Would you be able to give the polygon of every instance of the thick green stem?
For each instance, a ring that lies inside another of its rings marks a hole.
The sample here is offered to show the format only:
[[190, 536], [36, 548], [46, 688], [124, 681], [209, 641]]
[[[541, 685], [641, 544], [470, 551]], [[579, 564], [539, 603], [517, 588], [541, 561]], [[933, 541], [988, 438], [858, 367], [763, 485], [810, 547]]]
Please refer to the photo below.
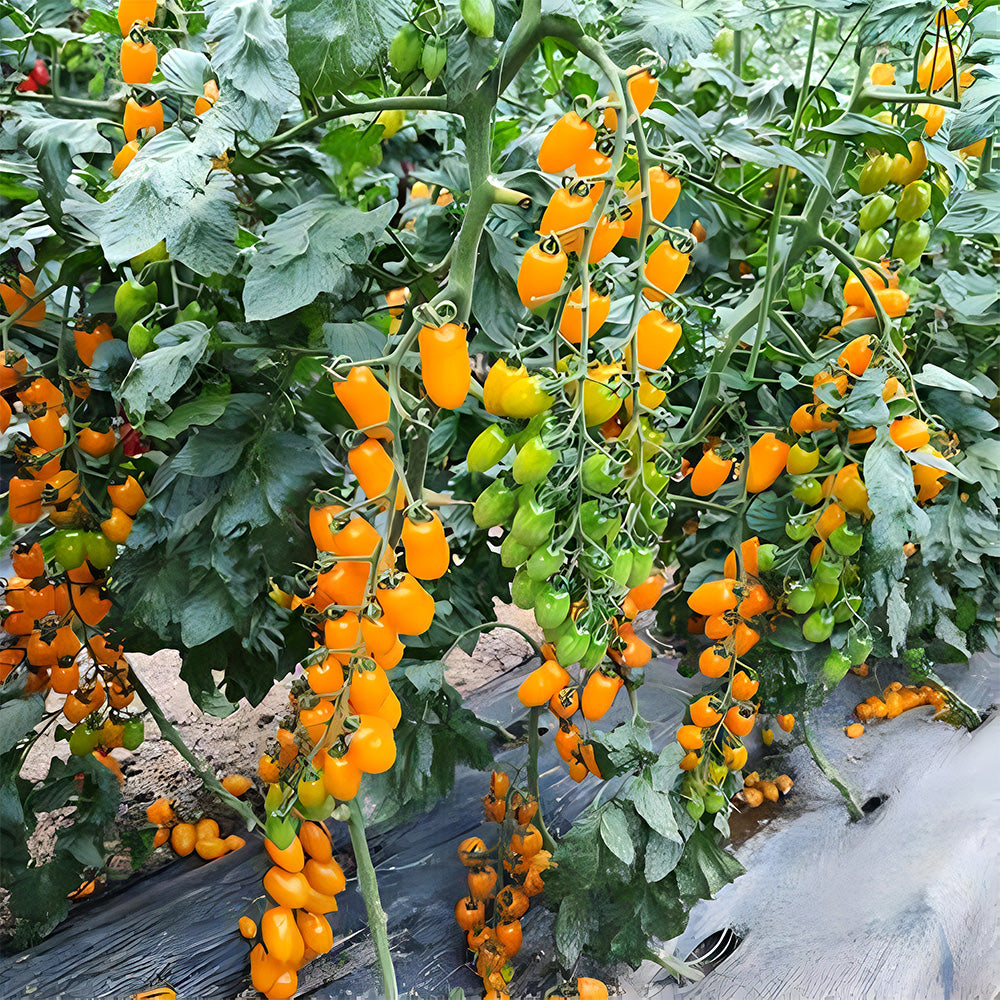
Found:
[[134, 666], [130, 664], [129, 679], [145, 708], [157, 723], [161, 736], [171, 744], [198, 775], [206, 787], [210, 788], [217, 797], [242, 817], [250, 830], [263, 824], [248, 804], [230, 794], [223, 786], [212, 770], [194, 754], [184, 741], [177, 729], [168, 721], [153, 695], [136, 674]]
[[856, 798], [854, 791], [846, 784], [824, 753], [813, 739], [808, 726], [803, 719], [801, 726], [804, 740], [815, 762], [830, 782], [840, 793], [843, 797], [850, 817], [854, 821], [861, 819], [864, 814]]
[[368, 847], [361, 808], [356, 797], [349, 802], [348, 827], [354, 853], [360, 889], [365, 905], [382, 983], [384, 1000], [398, 1000], [398, 990], [387, 933], [387, 918], [380, 900], [376, 875]]
[[[753, 379], [758, 358], [766, 333], [776, 288], [776, 275], [777, 267], [773, 266], [789, 182], [789, 170], [784, 164], [780, 169], [773, 214], [770, 221], [766, 249], [766, 266], [764, 286], [757, 314], [756, 332], [747, 368], [747, 379]], [[798, 95], [797, 104], [788, 144], [793, 147], [797, 139], [806, 105], [820, 19], [820, 12], [814, 12], [812, 27], [802, 86]]]

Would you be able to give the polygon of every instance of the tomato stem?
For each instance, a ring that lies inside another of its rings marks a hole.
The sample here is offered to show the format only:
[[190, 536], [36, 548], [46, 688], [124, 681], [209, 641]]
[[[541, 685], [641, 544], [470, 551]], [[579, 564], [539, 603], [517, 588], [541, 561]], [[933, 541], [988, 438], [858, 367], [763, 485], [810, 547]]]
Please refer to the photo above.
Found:
[[398, 1000], [398, 991], [387, 932], [387, 918], [380, 900], [376, 875], [367, 843], [363, 817], [357, 796], [349, 802], [348, 826], [356, 863], [360, 890], [364, 901], [379, 968], [385, 1000]]
[[156, 722], [162, 737], [168, 741], [189, 764], [205, 785], [225, 804], [240, 815], [250, 829], [264, 825], [248, 804], [230, 794], [223, 786], [212, 770], [203, 763], [187, 745], [179, 732], [167, 719], [163, 711], [152, 694], [137, 675], [134, 665], [129, 663], [129, 679], [143, 705]]
[[529, 712], [528, 719], [528, 748], [527, 771], [528, 790], [538, 802], [538, 810], [533, 821], [542, 835], [543, 849], [554, 852], [556, 846], [544, 823], [541, 799], [539, 792], [539, 774], [538, 759], [540, 746], [539, 727], [541, 707], [532, 707]]
[[863, 818], [864, 813], [858, 803], [853, 790], [840, 776], [818, 744], [814, 741], [804, 717], [800, 723], [804, 740], [814, 761], [833, 786], [837, 789], [844, 798], [849, 815], [853, 821]]

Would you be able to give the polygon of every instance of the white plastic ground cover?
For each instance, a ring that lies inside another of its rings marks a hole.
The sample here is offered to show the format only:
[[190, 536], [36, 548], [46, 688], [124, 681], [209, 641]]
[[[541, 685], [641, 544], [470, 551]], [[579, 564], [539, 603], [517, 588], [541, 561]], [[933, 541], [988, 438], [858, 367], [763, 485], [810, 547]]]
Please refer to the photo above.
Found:
[[[761, 829], [736, 850], [748, 873], [694, 910], [687, 933], [664, 947], [683, 957], [705, 938], [729, 926], [745, 940], [699, 984], [678, 989], [656, 966], [603, 970], [621, 997], [714, 1000], [992, 1000], [1000, 987], [1000, 852], [996, 847], [1000, 805], [996, 776], [1000, 747], [1000, 723], [987, 723], [973, 735], [930, 720], [926, 708], [869, 727], [861, 740], [847, 740], [842, 731], [854, 703], [901, 674], [863, 680], [850, 676], [812, 725], [830, 760], [857, 789], [861, 800], [888, 794], [885, 803], [860, 822], [851, 825], [838, 793], [826, 782], [803, 746], [773, 761], [796, 780], [794, 788]], [[72, 918], [37, 948], [0, 961], [0, 1000], [123, 1000], [141, 989], [167, 982], [182, 1000], [231, 1000], [255, 997], [247, 978], [247, 947], [234, 928], [239, 915], [253, 910], [268, 862], [255, 835], [243, 850], [207, 865], [192, 856], [73, 911]], [[489, 833], [478, 804], [488, 781], [483, 773], [462, 771], [453, 794], [426, 814], [373, 838], [373, 856], [388, 917], [401, 994], [423, 1000], [444, 1000], [456, 985], [475, 999], [482, 994], [453, 918], [454, 903], [466, 890], [454, 847], [466, 836]], [[361, 902], [352, 878], [333, 917], [336, 949], [303, 969], [298, 997], [316, 1000], [361, 1000], [380, 996]], [[537, 904], [524, 919], [525, 945], [517, 960], [517, 1000], [535, 1000], [555, 981], [550, 914]], [[655, 722], [654, 740], [669, 740], [699, 679], [684, 680], [666, 658], [649, 666], [641, 705]], [[575, 786], [553, 751], [551, 731], [543, 737], [542, 782], [547, 821], [555, 831], [563, 830], [601, 786], [592, 780]], [[523, 713], [514, 695], [526, 668], [518, 668], [469, 696], [475, 710], [507, 724]], [[982, 710], [999, 699], [997, 662], [980, 656], [971, 670], [949, 669], [946, 674], [969, 702]], [[524, 746], [498, 754], [500, 762], [523, 763]], [[333, 824], [343, 861], [345, 831]], [[581, 964], [578, 975], [599, 971]]]

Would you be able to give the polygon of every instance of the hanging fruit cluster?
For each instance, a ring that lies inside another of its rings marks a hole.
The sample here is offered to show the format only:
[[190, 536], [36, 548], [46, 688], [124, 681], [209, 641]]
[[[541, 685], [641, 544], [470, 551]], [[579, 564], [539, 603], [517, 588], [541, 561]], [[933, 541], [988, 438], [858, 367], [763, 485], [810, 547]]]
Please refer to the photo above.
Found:
[[551, 866], [551, 853], [543, 849], [543, 835], [533, 822], [538, 812], [538, 800], [526, 791], [512, 790], [509, 774], [495, 770], [491, 775], [490, 792], [483, 800], [486, 820], [498, 824], [498, 843], [490, 849], [480, 837], [469, 837], [458, 846], [458, 857], [467, 870], [468, 893], [455, 904], [455, 920], [466, 935], [468, 949], [472, 952], [477, 973], [483, 980], [486, 996], [498, 1000], [509, 999], [510, 984], [514, 974], [511, 961], [521, 949], [522, 939], [521, 919], [528, 910], [530, 899], [544, 890], [543, 872]]
[[[532, 609], [547, 641], [547, 658], [522, 684], [518, 697], [528, 706], [548, 705], [561, 722], [556, 743], [575, 780], [600, 771], [571, 717], [579, 706], [588, 722], [603, 718], [624, 685], [641, 683], [639, 672], [651, 659], [651, 648], [636, 634], [631, 620], [658, 600], [664, 579], [653, 569], [658, 538], [666, 523], [665, 489], [673, 469], [657, 424], [666, 414], [666, 364], [683, 335], [680, 325], [666, 312], [649, 306], [672, 297], [687, 271], [694, 241], [689, 233], [669, 229], [664, 222], [679, 197], [681, 183], [661, 165], [647, 167], [644, 182], [626, 180], [637, 164], [633, 155], [622, 165], [626, 119], [622, 101], [612, 93], [602, 104], [565, 113], [551, 128], [537, 152], [541, 169], [562, 176], [540, 219], [538, 240], [523, 256], [516, 285], [523, 305], [551, 329], [553, 368], [501, 358], [492, 365], [483, 387], [484, 408], [498, 419], [472, 443], [467, 459], [469, 470], [496, 476], [475, 502], [474, 517], [480, 528], [508, 528], [500, 550], [503, 565], [516, 568], [511, 598], [518, 607]], [[658, 87], [650, 70], [635, 67], [628, 71], [628, 106], [632, 121], [651, 105]], [[629, 278], [623, 256], [642, 260], [641, 296], [621, 287]], [[595, 348], [598, 336], [611, 335], [619, 346]], [[579, 684], [568, 672], [578, 664]]]
[[264, 911], [258, 924], [248, 915], [238, 920], [240, 935], [251, 941], [250, 970], [252, 986], [271, 1000], [294, 997], [297, 988], [297, 973], [310, 961], [330, 951], [333, 945], [333, 933], [326, 915], [337, 910], [336, 896], [344, 889], [346, 882], [343, 870], [334, 857], [329, 833], [323, 823], [305, 822], [294, 836], [280, 849], [271, 838], [265, 841], [266, 850], [273, 864], [263, 878], [264, 888], [274, 905]]
[[[186, 857], [195, 852], [202, 860], [211, 861], [244, 847], [246, 842], [236, 834], [221, 838], [218, 820], [205, 816], [191, 821], [181, 821], [175, 812], [174, 801], [161, 796], [146, 809], [147, 820], [158, 828], [154, 838], [154, 847], [159, 847], [169, 842], [172, 849], [179, 857]], [[249, 779], [238, 775], [229, 775], [222, 781], [225, 788], [233, 794], [243, 794], [250, 786]]]
[[157, 67], [158, 55], [156, 45], [150, 40], [148, 32], [156, 19], [158, 0], [119, 0], [117, 16], [122, 38], [120, 53], [120, 69], [123, 82], [132, 89], [124, 110], [123, 126], [125, 144], [115, 157], [111, 169], [113, 177], [118, 178], [139, 151], [141, 138], [147, 138], [164, 130], [164, 115], [162, 102], [158, 97], [146, 102], [144, 87], [150, 83]]
[[[65, 424], [77, 423], [91, 389], [84, 379], [71, 383], [70, 399], [50, 379], [29, 374], [26, 359], [7, 352], [0, 374], [3, 409], [2, 430], [8, 430], [16, 410], [17, 428], [27, 434], [15, 437], [14, 454], [19, 469], [9, 482], [8, 513], [16, 525], [48, 527], [43, 541], [18, 541], [11, 556], [15, 576], [5, 582], [4, 632], [13, 637], [0, 654], [0, 683], [21, 685], [26, 692], [50, 691], [67, 696], [60, 711], [71, 728], [59, 727], [74, 755], [93, 754], [122, 779], [119, 765], [108, 753], [118, 746], [134, 751], [144, 740], [144, 722], [130, 708], [135, 696], [122, 646], [101, 625], [112, 607], [102, 584], [146, 497], [141, 485], [130, 473], [120, 485], [107, 485], [105, 506], [98, 514], [85, 504], [81, 478], [94, 464], [111, 468], [106, 458], [119, 444], [113, 430], [98, 429], [94, 422], [83, 424], [71, 443]], [[111, 338], [103, 323], [90, 334], [78, 329], [76, 340], [81, 359], [89, 365], [97, 342]]]
[[438, 33], [437, 28], [441, 14], [439, 6], [434, 2], [418, 4], [413, 20], [403, 25], [394, 37], [388, 48], [389, 71], [391, 76], [404, 87], [403, 92], [418, 92], [441, 75], [447, 62], [447, 40]]
[[[385, 773], [396, 760], [394, 730], [401, 718], [401, 707], [387, 676], [404, 655], [404, 636], [423, 636], [433, 621], [435, 604], [422, 582], [442, 578], [450, 566], [451, 554], [441, 516], [410, 496], [395, 443], [390, 393], [368, 366], [353, 366], [343, 380], [334, 383], [334, 393], [357, 430], [347, 451], [348, 480], [341, 491], [343, 503], [324, 493], [310, 511], [309, 528], [318, 552], [314, 578], [305, 597], [274, 592], [273, 597], [290, 607], [303, 609], [315, 643], [303, 676], [292, 685], [290, 718], [277, 730], [277, 746], [259, 760], [259, 774], [269, 787], [266, 799], [266, 847], [277, 864], [287, 850], [294, 853], [302, 830], [333, 815], [338, 804], [356, 797], [364, 774]], [[426, 396], [439, 407], [455, 408], [464, 400], [472, 377], [464, 327], [448, 322], [431, 322], [419, 331], [419, 348]], [[294, 992], [294, 972], [284, 966], [268, 996], [291, 996]], [[398, 538], [405, 568], [398, 567], [394, 543]], [[278, 966], [263, 956], [255, 961], [271, 971]], [[268, 888], [281, 909], [298, 907], [280, 899]], [[261, 954], [272, 956], [266, 933]], [[263, 972], [253, 982], [267, 979]]]

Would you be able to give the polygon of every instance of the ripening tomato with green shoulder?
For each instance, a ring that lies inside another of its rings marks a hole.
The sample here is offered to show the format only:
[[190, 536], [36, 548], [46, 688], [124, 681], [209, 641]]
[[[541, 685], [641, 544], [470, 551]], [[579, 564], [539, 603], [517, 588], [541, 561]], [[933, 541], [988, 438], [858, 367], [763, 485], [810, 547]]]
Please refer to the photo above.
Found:
[[888, 154], [882, 153], [869, 160], [862, 169], [858, 181], [858, 189], [861, 194], [866, 195], [874, 194], [880, 191], [889, 183], [892, 161]]
[[786, 471], [792, 475], [808, 475], [818, 466], [820, 456], [818, 448], [804, 448], [801, 442], [797, 442], [790, 448], [786, 462]]

